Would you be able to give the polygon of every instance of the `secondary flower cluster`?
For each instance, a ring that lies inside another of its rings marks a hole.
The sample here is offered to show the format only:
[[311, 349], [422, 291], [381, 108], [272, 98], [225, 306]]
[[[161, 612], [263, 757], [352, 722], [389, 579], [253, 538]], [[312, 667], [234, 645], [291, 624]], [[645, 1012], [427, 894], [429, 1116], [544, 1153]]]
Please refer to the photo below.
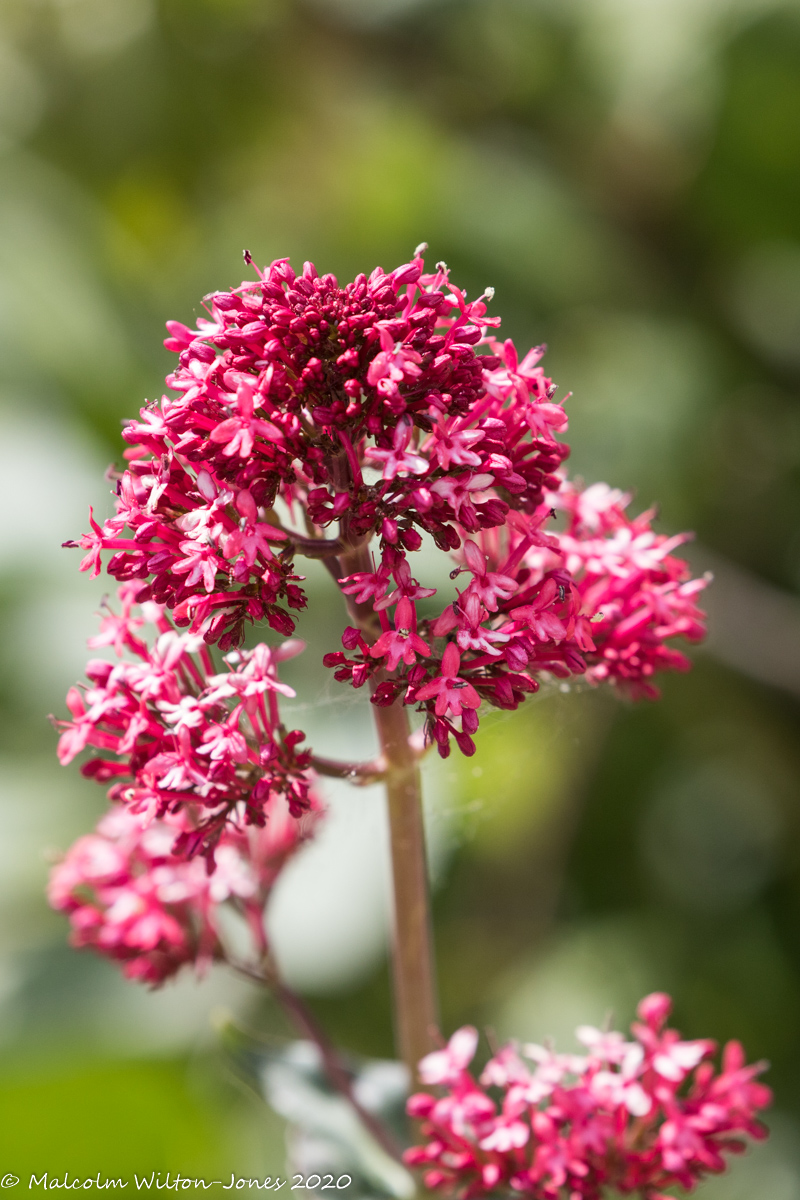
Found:
[[[613, 681], [634, 697], [658, 697], [652, 678], [660, 669], [688, 670], [691, 661], [667, 643], [677, 636], [696, 643], [705, 635], [704, 614], [697, 606], [697, 598], [710, 579], [692, 579], [686, 562], [672, 553], [691, 537], [685, 533], [669, 537], [656, 533], [650, 525], [655, 512], [649, 510], [632, 519], [625, 513], [632, 497], [601, 483], [582, 489], [564, 478], [557, 492], [550, 493], [545, 501], [568, 516], [566, 528], [525, 552], [522, 563], [529, 572], [528, 583], [566, 572], [576, 591], [577, 618], [573, 635], [583, 657], [589, 682]], [[518, 521], [510, 525], [505, 552], [524, 543], [525, 532]], [[499, 553], [496, 530], [483, 537], [489, 559], [497, 560]], [[509, 602], [515, 609], [519, 602], [518, 595]]]
[[[108, 795], [148, 821], [182, 813], [186, 819], [176, 825], [175, 853], [189, 857], [201, 851], [213, 861], [214, 847], [228, 825], [264, 825], [271, 800], [282, 797], [293, 817], [299, 817], [311, 806], [309, 754], [298, 749], [303, 734], [285, 731], [280, 722], [276, 696], [295, 694], [277, 677], [277, 662], [302, 650], [302, 643], [287, 640], [276, 652], [261, 643], [251, 651], [230, 651], [220, 672], [201, 636], [175, 631], [163, 607], [152, 602], [136, 603], [143, 584], [135, 581], [120, 586], [121, 614], [108, 610], [90, 647], [114, 645], [121, 662], [93, 658], [87, 665], [88, 686], [70, 689], [67, 701], [73, 720], [60, 722], [59, 758], [66, 764], [87, 746], [106, 752], [83, 763], [83, 775], [112, 785]], [[156, 626], [157, 636], [152, 647], [139, 635], [145, 619]]]
[[[537, 690], [542, 671], [558, 676], [585, 673], [592, 684], [612, 680], [635, 697], [659, 695], [652, 678], [659, 669], [688, 670], [689, 660], [666, 643], [676, 635], [695, 642], [704, 636], [704, 614], [697, 608], [697, 596], [708, 580], [691, 578], [686, 563], [671, 553], [688, 535], [666, 538], [651, 529], [652, 511], [631, 519], [624, 512], [631, 498], [600, 483], [582, 491], [565, 480], [532, 514], [510, 513], [504, 525], [465, 540], [456, 555], [462, 566], [452, 573], [472, 578], [457, 598], [436, 618], [418, 621], [410, 581], [397, 599], [394, 627], [381, 614], [383, 631], [371, 646], [356, 628], [346, 630], [343, 641], [351, 656], [338, 652], [326, 656], [325, 663], [336, 668], [336, 676], [360, 686], [381, 659], [396, 676], [376, 686], [373, 703], [392, 703], [396, 698], [428, 708], [431, 733], [446, 756], [451, 733], [464, 753], [475, 752], [470, 734], [478, 727], [476, 710], [483, 700], [502, 708], [516, 708], [525, 694]], [[344, 587], [363, 602], [379, 573], [354, 577]], [[542, 524], [558, 508], [567, 510], [567, 529], [552, 535], [543, 532]], [[418, 587], [415, 598], [431, 595]], [[452, 722], [460, 716], [460, 730]]]
[[[412, 260], [388, 274], [379, 269], [342, 287], [307, 263], [299, 277], [283, 259], [236, 289], [207, 296], [208, 315], [194, 330], [170, 321], [167, 345], [179, 358], [167, 382], [173, 394], [145, 408], [126, 428], [128, 466], [117, 481], [117, 513], [81, 539], [84, 569], [100, 570], [103, 553], [110, 552], [107, 570], [120, 581], [138, 581], [138, 599], [158, 602], [190, 636], [228, 651], [241, 642], [246, 621], [266, 621], [287, 638], [295, 627], [289, 611], [307, 603], [295, 566], [297, 555], [323, 558], [347, 598], [353, 624], [325, 660], [340, 680], [371, 687], [374, 704], [402, 702], [426, 711], [428, 734], [446, 755], [451, 737], [469, 754], [482, 702], [514, 709], [545, 673], [617, 680], [635, 695], [653, 695], [653, 672], [686, 665], [682, 656], [664, 644], [671, 636], [701, 637], [703, 629], [695, 595], [702, 586], [670, 552], [677, 544], [651, 532], [648, 514], [629, 521], [621, 494], [596, 488], [580, 493], [566, 482], [562, 466], [569, 448], [557, 439], [568, 421], [540, 364], [543, 346], [520, 358], [513, 344], [493, 336], [500, 319], [486, 316], [487, 294], [469, 303], [442, 263], [426, 273], [420, 247]], [[410, 557], [427, 539], [456, 556], [454, 576], [472, 577], [429, 617], [435, 590], [414, 579]], [[566, 508], [570, 524], [564, 533], [545, 532], [557, 510]]]
[[708, 1040], [682, 1041], [678, 1032], [665, 1027], [672, 1001], [658, 992], [641, 1001], [631, 1042], [618, 1033], [580, 1026], [576, 1037], [586, 1048], [585, 1055], [564, 1055], [539, 1045], [506, 1046], [489, 1061], [477, 1082], [467, 1069], [475, 1053], [478, 1035], [470, 1026], [457, 1031], [445, 1049], [428, 1055], [419, 1065], [422, 1082], [444, 1089], [440, 1099], [424, 1092], [410, 1098], [407, 1111], [422, 1122], [426, 1145], [410, 1148], [404, 1156], [409, 1165], [426, 1166], [425, 1187], [470, 1198], [510, 1188], [541, 1200], [599, 1200], [607, 1187], [650, 1200], [668, 1200], [662, 1189], [678, 1186], [690, 1191], [706, 1174], [725, 1169], [724, 1153], [744, 1150], [740, 1134], [762, 1139], [767, 1133], [755, 1114], [771, 1102], [770, 1090], [754, 1080], [766, 1064], [747, 1065], [739, 1042], [726, 1045], [719, 1074], [710, 1060], [716, 1045]]
[[263, 908], [278, 872], [307, 836], [316, 817], [317, 806], [300, 822], [291, 816], [285, 800], [274, 796], [264, 810], [265, 825], [261, 828], [227, 824], [216, 847], [214, 872], [210, 875], [201, 859], [186, 860], [172, 853], [176, 838], [191, 828], [186, 811], [165, 815], [162, 820], [149, 821], [146, 816], [117, 805], [101, 819], [94, 833], [80, 838], [52, 871], [47, 895], [53, 908], [69, 914], [74, 947], [88, 947], [121, 963], [124, 975], [155, 986], [163, 982], [188, 963], [200, 970], [223, 954], [219, 925], [219, 907], [227, 902], [237, 908], [247, 920], [257, 946], [264, 946]]

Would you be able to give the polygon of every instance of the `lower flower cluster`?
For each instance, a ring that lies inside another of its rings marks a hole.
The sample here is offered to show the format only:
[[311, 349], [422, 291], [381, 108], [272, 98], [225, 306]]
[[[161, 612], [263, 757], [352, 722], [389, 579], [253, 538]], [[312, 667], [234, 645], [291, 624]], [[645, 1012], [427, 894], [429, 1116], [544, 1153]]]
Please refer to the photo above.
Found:
[[490, 1060], [477, 1081], [468, 1070], [477, 1048], [478, 1032], [469, 1026], [456, 1032], [446, 1047], [423, 1058], [419, 1070], [423, 1084], [442, 1089], [439, 1097], [424, 1092], [409, 1098], [408, 1114], [421, 1120], [425, 1143], [405, 1153], [407, 1164], [426, 1168], [423, 1181], [429, 1189], [471, 1197], [511, 1189], [541, 1200], [600, 1200], [606, 1188], [652, 1200], [669, 1200], [663, 1190], [677, 1186], [690, 1191], [705, 1175], [725, 1169], [724, 1154], [744, 1151], [741, 1133], [760, 1140], [767, 1132], [755, 1114], [771, 1102], [770, 1089], [754, 1080], [766, 1064], [746, 1065], [742, 1045], [732, 1041], [725, 1047], [719, 1073], [710, 1060], [716, 1044], [708, 1040], [685, 1041], [665, 1024], [671, 1008], [670, 997], [656, 992], [642, 1000], [629, 1042], [619, 1033], [582, 1026], [576, 1032], [587, 1053], [569, 1056], [539, 1045], [507, 1045]]
[[[72, 689], [67, 699], [72, 719], [60, 722], [59, 758], [65, 764], [89, 747], [96, 753], [83, 763], [82, 774], [110, 785], [112, 806], [92, 834], [80, 838], [52, 871], [48, 892], [51, 905], [70, 916], [72, 945], [92, 949], [120, 963], [126, 976], [156, 986], [190, 963], [202, 971], [212, 959], [227, 957], [220, 936], [220, 907], [235, 908], [247, 923], [256, 952], [267, 953], [262, 912], [279, 871], [313, 831], [322, 810], [314, 791], [309, 753], [297, 749], [304, 734], [287, 732], [281, 723], [276, 697], [295, 693], [278, 679], [278, 662], [303, 648], [299, 641], [284, 642], [276, 652], [261, 643], [251, 651], [232, 651], [217, 665], [202, 638], [176, 630], [162, 605], [139, 599], [143, 584], [132, 580], [119, 588], [120, 612], [106, 606], [99, 633], [88, 643], [94, 648], [114, 647], [118, 660], [91, 659], [86, 668], [88, 683]], [[155, 629], [155, 639], [142, 636], [147, 624]]]
[[52, 906], [70, 916], [72, 945], [91, 948], [121, 964], [125, 976], [152, 985], [159, 985], [189, 963], [201, 971], [214, 959], [223, 957], [219, 916], [222, 904], [235, 907], [246, 920], [257, 944], [263, 944], [263, 908], [278, 873], [307, 837], [318, 814], [317, 806], [300, 821], [291, 816], [286, 800], [275, 796], [268, 804], [263, 828], [227, 824], [217, 846], [213, 874], [202, 859], [185, 860], [172, 853], [177, 836], [192, 827], [186, 812], [165, 815], [164, 819], [150, 822], [145, 815], [117, 805], [102, 818], [94, 833], [80, 838], [52, 871], [47, 895]]
[[[64, 765], [89, 746], [104, 753], [83, 763], [82, 774], [110, 785], [109, 797], [150, 820], [185, 814], [175, 827], [175, 849], [185, 858], [204, 853], [212, 864], [216, 846], [227, 828], [243, 823], [263, 826], [271, 799], [283, 798], [293, 817], [299, 817], [312, 806], [310, 754], [297, 748], [305, 737], [300, 731], [288, 732], [282, 726], [276, 697], [295, 693], [277, 677], [277, 662], [301, 651], [304, 644], [294, 639], [274, 651], [262, 643], [251, 650], [228, 653], [219, 672], [202, 638], [175, 630], [163, 607], [152, 602], [136, 603], [143, 584], [135, 580], [120, 587], [121, 613], [107, 610], [99, 633], [88, 642], [91, 647], [114, 646], [121, 661], [90, 659], [86, 669], [88, 685], [71, 689], [67, 701], [73, 720], [60, 722], [59, 758]], [[151, 646], [139, 634], [146, 621], [154, 625], [158, 635]]]

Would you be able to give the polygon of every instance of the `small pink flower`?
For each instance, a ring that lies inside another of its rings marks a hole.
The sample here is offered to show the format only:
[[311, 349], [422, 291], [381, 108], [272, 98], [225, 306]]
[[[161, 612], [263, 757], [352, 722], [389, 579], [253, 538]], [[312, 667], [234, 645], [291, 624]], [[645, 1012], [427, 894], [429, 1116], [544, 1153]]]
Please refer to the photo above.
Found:
[[[136, 582], [146, 603], [155, 603], [193, 636], [226, 652], [242, 644], [248, 623], [267, 624], [282, 637], [292, 637], [295, 611], [307, 604], [297, 556], [322, 554], [344, 593], [361, 609], [359, 624], [381, 630], [344, 661], [337, 649], [324, 658], [339, 679], [359, 688], [381, 671], [373, 701], [423, 705], [427, 729], [444, 756], [454, 735], [462, 752], [473, 753], [479, 701], [512, 710], [547, 677], [586, 674], [591, 683], [611, 682], [634, 696], [656, 696], [655, 675], [689, 666], [671, 639], [700, 639], [704, 622], [696, 600], [704, 581], [693, 580], [675, 552], [686, 538], [664, 538], [651, 528], [651, 514], [627, 517], [628, 496], [601, 483], [581, 490], [565, 478], [564, 410], [542, 366], [543, 345], [524, 353], [493, 335], [500, 319], [487, 315], [489, 293], [470, 301], [441, 263], [429, 272], [417, 255], [388, 274], [380, 269], [343, 285], [306, 263], [300, 275], [282, 258], [236, 288], [206, 296], [207, 315], [192, 328], [170, 321], [167, 347], [177, 355], [165, 395], [125, 428], [127, 466], [118, 480], [116, 513], [76, 542], [86, 551], [81, 568], [98, 573], [103, 567], [124, 586]], [[404, 600], [417, 604], [435, 593], [412, 567], [412, 554], [430, 545], [457, 556], [455, 571], [472, 575], [465, 591], [443, 598], [439, 617], [383, 618]], [[436, 639], [453, 634], [460, 658], [457, 674], [437, 673]], [[101, 637], [133, 653], [133, 626], [106, 621]], [[130, 685], [141, 699], [179, 703], [170, 681], [151, 679], [147, 693]], [[347, 574], [345, 548], [368, 548], [375, 566]], [[61, 745], [65, 756], [78, 752], [89, 727], [78, 723]], [[126, 745], [139, 745], [154, 732], [129, 716]], [[567, 529], [548, 533], [552, 513], [565, 512]], [[113, 735], [92, 717], [94, 745]], [[266, 702], [270, 726], [279, 726], [273, 695]]]
[[261, 925], [263, 907], [281, 868], [309, 836], [320, 807], [314, 800], [310, 821], [302, 825], [290, 816], [287, 803], [276, 796], [266, 808], [267, 824], [258, 829], [230, 826], [221, 832], [214, 874], [209, 874], [202, 860], [187, 861], [176, 853], [176, 840], [192, 831], [185, 815], [167, 815], [158, 822], [116, 806], [100, 820], [95, 833], [79, 839], [51, 872], [48, 895], [52, 907], [69, 915], [73, 945], [90, 948], [120, 963], [126, 976], [157, 986], [188, 964], [201, 972], [221, 951], [218, 913], [221, 905], [236, 907], [249, 919]]
[[370, 649], [371, 656], [375, 658], [387, 657], [387, 668], [393, 672], [401, 661], [408, 667], [416, 662], [417, 653], [427, 657], [431, 654], [430, 648], [416, 632], [416, 615], [413, 603], [405, 597], [398, 603], [395, 615], [395, 628], [386, 630]]
[[432, 450], [440, 467], [449, 472], [452, 465], [461, 466], [480, 466], [481, 456], [472, 449], [485, 437], [483, 431], [476, 429], [459, 428], [461, 421], [440, 416], [434, 428]]
[[235, 402], [238, 415], [220, 423], [210, 433], [211, 441], [221, 445], [225, 456], [237, 455], [241, 458], [248, 458], [252, 453], [256, 437], [260, 436], [269, 442], [280, 444], [284, 442], [283, 432], [271, 422], [253, 417], [255, 405], [253, 386], [249, 383], [241, 383], [237, 390]]
[[477, 1048], [478, 1036], [477, 1030], [472, 1027], [463, 1027], [451, 1037], [445, 1049], [430, 1053], [421, 1060], [419, 1066], [420, 1079], [427, 1085], [452, 1085], [458, 1082], [462, 1074], [470, 1064]]
[[487, 473], [478, 473], [470, 475], [464, 474], [438, 480], [431, 485], [432, 492], [445, 499], [453, 509], [457, 518], [461, 518], [463, 509], [466, 505], [473, 512], [472, 500], [473, 494], [485, 491], [494, 481], [494, 476]]
[[86, 668], [91, 686], [71, 689], [67, 699], [72, 720], [60, 723], [59, 758], [66, 763], [90, 745], [101, 753], [84, 765], [83, 772], [111, 785], [110, 796], [138, 812], [148, 811], [153, 816], [194, 808], [196, 837], [184, 840], [194, 851], [212, 852], [221, 826], [230, 820], [262, 822], [264, 805], [269, 795], [290, 796], [294, 812], [299, 816], [309, 798], [308, 758], [281, 734], [276, 695], [292, 696], [294, 691], [278, 679], [277, 663], [303, 647], [288, 640], [277, 653], [264, 644], [235, 656], [224, 673], [216, 673], [202, 638], [173, 629], [159, 605], [149, 612], [160, 630], [152, 648], [139, 636], [143, 620], [136, 612], [128, 585], [122, 589], [123, 613], [114, 619], [114, 638], [119, 654], [130, 653], [135, 661], [124, 658], [116, 664], [92, 659]]
[[488, 571], [486, 556], [473, 541], [467, 540], [464, 544], [464, 552], [468, 567], [474, 577], [469, 590], [474, 593], [489, 612], [496, 612], [499, 602], [508, 600], [518, 588], [517, 582], [510, 576]]
[[402, 477], [411, 474], [424, 474], [428, 469], [428, 460], [423, 456], [408, 449], [411, 440], [412, 428], [409, 420], [401, 419], [395, 428], [391, 450], [384, 450], [376, 448], [368, 448], [365, 453], [367, 458], [371, 461], [383, 463], [383, 478], [385, 482], [390, 482], [398, 476]]
[[454, 716], [460, 716], [464, 708], [477, 709], [480, 705], [480, 698], [474, 687], [466, 680], [459, 677], [461, 658], [457, 646], [453, 643], [449, 643], [443, 655], [441, 666], [441, 674], [418, 690], [416, 694], [416, 700], [426, 700], [436, 697], [435, 711], [440, 717], [450, 711]]

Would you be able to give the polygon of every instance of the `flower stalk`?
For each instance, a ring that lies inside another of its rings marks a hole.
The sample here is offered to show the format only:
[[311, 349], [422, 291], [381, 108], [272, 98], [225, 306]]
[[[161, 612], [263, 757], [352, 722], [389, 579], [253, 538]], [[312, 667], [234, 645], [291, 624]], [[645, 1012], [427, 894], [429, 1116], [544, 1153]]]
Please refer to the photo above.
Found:
[[269, 953], [266, 949], [259, 965], [229, 961], [238, 973], [268, 988], [270, 992], [300, 1036], [313, 1043], [319, 1052], [323, 1070], [331, 1087], [348, 1101], [365, 1127], [387, 1154], [399, 1161], [402, 1151], [386, 1126], [362, 1105], [354, 1093], [351, 1076], [335, 1047], [305, 1001], [283, 982]]
[[[396, 1047], [414, 1083], [418, 1083], [417, 1064], [437, 1043], [438, 1009], [420, 770], [417, 755], [411, 743], [411, 731], [407, 708], [399, 701], [388, 706], [372, 705], [381, 754], [390, 834], [393, 907], [392, 975]], [[353, 594], [345, 596], [349, 616], [360, 631], [372, 640], [381, 632], [373, 606], [357, 602]], [[339, 570], [344, 578], [371, 569], [368, 549], [364, 544], [339, 559]], [[372, 681], [373, 696], [382, 679], [379, 674]]]
[[409, 741], [410, 731], [407, 710], [397, 703], [390, 706], [375, 708], [375, 719], [382, 750], [387, 762], [386, 790], [390, 831], [394, 908], [393, 945], [393, 976], [396, 1034], [399, 1052], [409, 1069], [412, 1080], [417, 1080], [417, 1064], [435, 1045], [438, 1026], [438, 1013], [420, 774], [417, 757]]

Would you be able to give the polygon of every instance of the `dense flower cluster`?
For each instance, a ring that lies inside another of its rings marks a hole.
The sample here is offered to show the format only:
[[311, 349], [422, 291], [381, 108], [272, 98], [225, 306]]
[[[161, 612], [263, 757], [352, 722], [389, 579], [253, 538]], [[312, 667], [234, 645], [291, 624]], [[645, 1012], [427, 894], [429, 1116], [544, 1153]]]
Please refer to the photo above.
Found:
[[625, 513], [632, 497], [601, 483], [581, 490], [565, 478], [557, 491], [548, 494], [544, 503], [567, 513], [567, 528], [528, 547], [529, 531], [519, 520], [509, 522], [505, 531], [491, 531], [481, 537], [482, 548], [495, 569], [508, 572], [510, 562], [516, 567], [516, 590], [509, 588], [510, 599], [498, 609], [520, 619], [520, 587], [541, 586], [544, 579], [568, 579], [574, 589], [575, 623], [568, 629], [582, 658], [589, 682], [613, 681], [634, 697], [659, 695], [652, 681], [657, 670], [688, 670], [690, 661], [667, 643], [679, 636], [696, 643], [705, 635], [704, 614], [697, 607], [697, 594], [708, 584], [708, 577], [692, 579], [686, 562], [672, 553], [691, 535], [663, 536], [651, 529], [652, 509], [632, 519]]
[[652, 1200], [668, 1200], [662, 1189], [678, 1186], [690, 1191], [704, 1175], [725, 1169], [724, 1153], [743, 1151], [742, 1133], [761, 1139], [767, 1132], [754, 1115], [771, 1101], [770, 1089], [754, 1080], [766, 1064], [747, 1065], [739, 1042], [726, 1045], [719, 1074], [710, 1059], [716, 1045], [709, 1040], [685, 1041], [665, 1024], [672, 1004], [668, 996], [653, 993], [640, 1003], [630, 1042], [617, 1033], [582, 1026], [576, 1031], [586, 1055], [566, 1055], [538, 1045], [506, 1046], [490, 1060], [477, 1082], [467, 1069], [475, 1053], [478, 1037], [474, 1028], [459, 1029], [445, 1049], [430, 1054], [419, 1064], [422, 1082], [445, 1090], [440, 1098], [424, 1093], [410, 1097], [408, 1112], [422, 1121], [426, 1144], [405, 1152], [408, 1164], [427, 1167], [423, 1180], [428, 1188], [470, 1197], [511, 1189], [542, 1200], [600, 1200], [606, 1188]]
[[[148, 821], [187, 812], [192, 818], [176, 825], [175, 852], [190, 857], [202, 849], [212, 861], [215, 845], [228, 824], [264, 824], [271, 799], [283, 797], [292, 816], [298, 817], [311, 806], [309, 754], [297, 749], [304, 735], [282, 729], [276, 696], [295, 694], [277, 677], [277, 662], [302, 650], [302, 642], [286, 640], [276, 652], [261, 643], [251, 651], [232, 651], [225, 657], [225, 669], [219, 672], [202, 637], [174, 629], [163, 607], [151, 601], [136, 603], [143, 584], [135, 580], [120, 587], [121, 614], [106, 611], [99, 634], [89, 640], [92, 647], [114, 646], [121, 660], [91, 659], [86, 667], [88, 685], [70, 690], [67, 701], [73, 720], [60, 722], [59, 758], [66, 764], [88, 746], [107, 752], [84, 763], [83, 775], [112, 785], [108, 795]], [[151, 647], [139, 634], [146, 620], [155, 625], [158, 635]]]
[[[343, 287], [308, 263], [299, 277], [283, 259], [238, 288], [207, 297], [208, 316], [193, 330], [171, 321], [166, 345], [180, 357], [167, 382], [173, 394], [145, 408], [126, 428], [128, 466], [118, 480], [117, 514], [82, 538], [83, 568], [99, 572], [106, 551], [108, 572], [123, 582], [138, 581], [138, 599], [157, 602], [190, 637], [229, 650], [241, 642], [246, 621], [265, 621], [288, 638], [295, 627], [289, 611], [306, 605], [297, 556], [323, 558], [347, 598], [353, 624], [325, 660], [341, 681], [370, 686], [374, 704], [401, 702], [425, 710], [428, 736], [447, 755], [451, 736], [470, 754], [482, 702], [514, 709], [544, 673], [616, 680], [635, 694], [653, 694], [652, 673], [686, 664], [664, 641], [674, 636], [701, 637], [702, 618], [685, 564], [669, 554], [675, 544], [651, 531], [648, 514], [629, 520], [619, 492], [573, 489], [564, 476], [566, 416], [540, 363], [543, 346], [520, 358], [513, 344], [493, 336], [500, 319], [486, 316], [489, 293], [470, 303], [441, 263], [426, 273], [420, 247], [412, 261], [387, 274], [380, 269]], [[415, 580], [410, 559], [427, 538], [456, 557], [454, 575], [469, 579], [429, 617], [434, 590]], [[565, 533], [545, 530], [560, 508], [570, 517]]]
[[[209, 297], [210, 317], [193, 330], [172, 321], [167, 346], [179, 354], [179, 366], [166, 382], [179, 396], [149, 407], [125, 429], [129, 467], [118, 482], [118, 514], [81, 540], [89, 552], [82, 566], [99, 569], [101, 551], [114, 551], [107, 569], [119, 579], [149, 578], [150, 596], [174, 609], [176, 620], [226, 648], [240, 639], [244, 620], [265, 619], [280, 632], [292, 633], [292, 620], [279, 601], [298, 609], [306, 603], [291, 566], [297, 549], [322, 556], [344, 550], [378, 533], [384, 545], [413, 550], [421, 545], [420, 529], [432, 534], [443, 549], [459, 545], [458, 525], [473, 529], [501, 523], [508, 506], [485, 495], [490, 484], [512, 490], [520, 505], [533, 506], [565, 452], [548, 437], [529, 439], [529, 384], [537, 395], [548, 384], [537, 371], [515, 375], [512, 428], [494, 416], [514, 387], [498, 357], [481, 358], [474, 352], [487, 324], [483, 299], [469, 304], [441, 268], [425, 276], [421, 258], [387, 275], [380, 269], [340, 289], [333, 275], [320, 278], [310, 263], [298, 278], [285, 260], [273, 264], [260, 280]], [[304, 538], [282, 528], [273, 508], [277, 498], [306, 512], [316, 532], [338, 520], [341, 532], [336, 546], [307, 546]], [[559, 407], [543, 403], [536, 423], [544, 433], [565, 423]], [[490, 397], [483, 380], [491, 367], [503, 398]], [[374, 484], [365, 483], [362, 465], [373, 464]], [[420, 435], [429, 443], [423, 455], [418, 445]]]
[[263, 811], [267, 821], [262, 828], [228, 824], [221, 834], [215, 857], [215, 871], [210, 875], [201, 859], [188, 861], [173, 854], [175, 839], [191, 827], [185, 810], [150, 822], [145, 815], [117, 805], [101, 819], [94, 833], [80, 838], [52, 871], [47, 895], [53, 907], [70, 915], [72, 945], [90, 948], [121, 963], [125, 976], [157, 986], [189, 963], [200, 969], [222, 954], [218, 910], [226, 902], [236, 907], [248, 921], [258, 945], [263, 945], [263, 907], [279, 871], [307, 836], [318, 813], [317, 803], [301, 822], [292, 817], [284, 799], [274, 796]]

